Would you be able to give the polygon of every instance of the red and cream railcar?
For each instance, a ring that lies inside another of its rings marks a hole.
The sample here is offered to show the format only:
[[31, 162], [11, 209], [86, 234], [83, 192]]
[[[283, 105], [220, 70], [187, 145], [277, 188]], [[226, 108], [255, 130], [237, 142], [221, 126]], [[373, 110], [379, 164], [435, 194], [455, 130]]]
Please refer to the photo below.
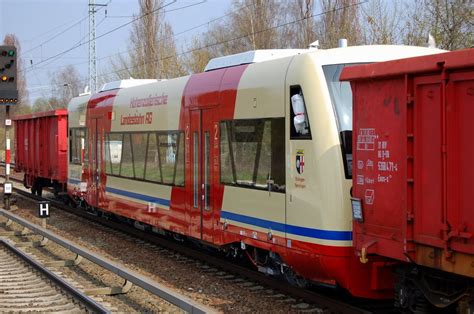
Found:
[[204, 73], [169, 80], [153, 81], [126, 80], [93, 95], [74, 99], [69, 107], [71, 155], [68, 180], [70, 193], [91, 207], [132, 219], [146, 225], [198, 240], [213, 246], [236, 252], [243, 250], [266, 273], [285, 275], [291, 281], [302, 284], [305, 280], [340, 286], [357, 296], [375, 298], [391, 296], [390, 281], [382, 270], [383, 263], [371, 262], [363, 265], [355, 258], [352, 243], [352, 219], [349, 192], [351, 185], [351, 160], [352, 98], [349, 84], [338, 80], [344, 66], [439, 52], [435, 49], [394, 46], [368, 46], [318, 50], [280, 50], [256, 51], [212, 60]]

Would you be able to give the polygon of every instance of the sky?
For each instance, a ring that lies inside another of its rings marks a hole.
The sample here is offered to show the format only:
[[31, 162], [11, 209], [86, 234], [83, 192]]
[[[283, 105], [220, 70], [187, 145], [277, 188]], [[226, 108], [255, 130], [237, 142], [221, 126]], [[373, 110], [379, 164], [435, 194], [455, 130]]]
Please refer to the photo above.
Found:
[[[89, 47], [88, 43], [89, 21], [88, 15], [89, 5], [89, 0], [0, 0], [0, 42], [9, 33], [15, 34], [20, 42], [28, 89], [31, 104], [39, 97], [49, 97], [51, 74], [70, 64], [74, 65], [81, 75], [87, 80], [88, 74], [88, 65]], [[126, 56], [131, 24], [115, 29], [133, 20], [133, 15], [139, 15], [138, 0], [95, 0], [95, 4], [107, 4], [106, 8], [96, 7], [98, 11], [95, 16], [96, 24], [96, 37], [101, 37], [96, 40], [97, 70], [98, 74], [108, 72], [110, 68], [109, 61], [110, 57], [121, 53]], [[172, 24], [178, 49], [182, 50], [192, 39], [197, 34], [206, 31], [208, 22], [225, 15], [231, 4], [230, 0], [175, 0], [163, 0], [166, 6], [166, 19]], [[71, 52], [62, 53], [71, 48]]]

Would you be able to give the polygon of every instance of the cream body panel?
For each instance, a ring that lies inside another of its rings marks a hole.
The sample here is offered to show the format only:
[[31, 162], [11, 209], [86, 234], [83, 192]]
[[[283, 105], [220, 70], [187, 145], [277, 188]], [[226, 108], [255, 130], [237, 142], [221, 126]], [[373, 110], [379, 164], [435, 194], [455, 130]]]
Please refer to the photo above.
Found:
[[285, 113], [284, 101], [285, 97], [285, 92], [284, 88], [286, 71], [292, 58], [283, 58], [275, 60], [259, 63], [249, 65], [243, 74], [238, 86], [234, 116], [234, 119], [247, 119], [277, 117], [284, 117]]
[[[124, 195], [117, 191], [110, 190], [109, 188], [116, 189], [121, 191], [130, 192], [164, 200], [169, 202], [171, 199], [171, 195], [172, 187], [170, 186], [158, 184], [153, 183], [122, 178], [111, 176], [107, 176], [107, 187], [106, 194], [118, 197], [124, 199], [147, 205], [153, 205], [146, 201], [142, 200], [132, 197]], [[169, 209], [169, 206], [161, 204], [155, 204], [156, 208]]]
[[[111, 127], [111, 132], [129, 132], [138, 131], [142, 132], [149, 131], [165, 131], [178, 130], [183, 92], [189, 77], [183, 77], [134, 87], [120, 90], [114, 100], [113, 107], [113, 117]], [[150, 106], [134, 106], [134, 101], [146, 100], [152, 98], [160, 98], [161, 103], [166, 96], [166, 104], [162, 104]], [[130, 124], [124, 123], [123, 117], [140, 117], [140, 123], [134, 124]], [[148, 122], [144, 120], [151, 115], [152, 120]]]
[[[285, 117], [285, 92], [284, 88], [286, 71], [292, 58], [282, 58], [275, 60], [262, 62], [249, 65], [243, 74], [238, 87], [234, 115], [234, 119], [258, 119], [280, 117]], [[226, 186], [224, 191], [222, 211], [230, 213], [259, 219], [267, 221], [270, 226], [272, 223], [285, 224], [285, 203], [286, 195], [283, 193], [270, 192], [263, 190], [258, 190], [249, 188]], [[266, 233], [270, 231], [275, 235], [285, 238], [285, 232], [259, 226], [229, 219], [221, 218], [221, 221], [226, 221], [230, 224]], [[263, 225], [268, 224], [263, 221]]]
[[[344, 178], [341, 150], [335, 118], [322, 70], [310, 53], [294, 58], [287, 75], [287, 91], [293, 85], [298, 85], [302, 88], [312, 135], [312, 140], [291, 140], [287, 142], [287, 191], [288, 195], [287, 212], [287, 224], [315, 229], [333, 231], [351, 231], [351, 212], [347, 210], [344, 193], [345, 180], [349, 185], [351, 181]], [[296, 168], [296, 159], [297, 151], [304, 151], [304, 170], [302, 174], [298, 174]], [[341, 245], [350, 245], [350, 241], [329, 241], [334, 244]], [[286, 101], [288, 111], [291, 108], [289, 93]], [[323, 242], [327, 244], [328, 240], [316, 239], [316, 242]], [[287, 115], [287, 126], [293, 123]], [[286, 138], [290, 137], [288, 129]]]
[[[229, 212], [235, 214], [256, 218], [278, 223], [285, 224], [285, 194], [252, 189], [235, 187], [229, 186], [225, 186], [224, 191], [222, 207], [222, 211]], [[270, 230], [253, 225], [249, 225], [228, 219], [226, 220], [233, 225], [240, 225], [250, 229], [255, 229], [263, 232], [267, 232]], [[284, 232], [271, 231], [275, 234], [282, 236], [284, 236]], [[223, 223], [226, 219], [221, 218]]]

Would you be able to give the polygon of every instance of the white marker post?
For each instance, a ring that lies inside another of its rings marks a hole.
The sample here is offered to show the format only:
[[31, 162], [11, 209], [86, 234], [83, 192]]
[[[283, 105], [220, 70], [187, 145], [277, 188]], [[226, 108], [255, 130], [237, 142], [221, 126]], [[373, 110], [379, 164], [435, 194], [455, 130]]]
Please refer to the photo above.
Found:
[[46, 228], [47, 224], [47, 219], [50, 215], [49, 211], [50, 203], [49, 201], [38, 201], [38, 217], [41, 218], [43, 228]]
[[[9, 183], [10, 169], [11, 156], [10, 147], [10, 140], [8, 137], [8, 128], [11, 124], [11, 120], [9, 118], [9, 107], [7, 104], [6, 108], [6, 112], [5, 135], [6, 148], [5, 153], [5, 172], [4, 195], [4, 202], [5, 208], [6, 210], [10, 210], [11, 197], [12, 191], [12, 185], [10, 181]], [[10, 123], [7, 122], [10, 121]]]

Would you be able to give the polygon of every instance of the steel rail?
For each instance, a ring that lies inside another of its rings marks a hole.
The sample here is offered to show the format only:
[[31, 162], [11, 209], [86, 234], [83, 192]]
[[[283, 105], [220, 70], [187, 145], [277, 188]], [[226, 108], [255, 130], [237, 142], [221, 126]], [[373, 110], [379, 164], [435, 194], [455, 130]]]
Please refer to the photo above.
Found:
[[44, 237], [77, 254], [123, 278], [163, 299], [172, 304], [189, 313], [212, 313], [216, 311], [199, 303], [191, 299], [168, 288], [163, 285], [133, 271], [128, 269], [123, 266], [97, 254], [60, 236], [55, 234], [48, 230], [30, 222], [0, 207], [0, 214], [9, 219]]
[[[75, 210], [60, 202], [50, 199], [46, 199], [51, 202], [52, 206], [68, 212], [87, 220], [91, 220], [104, 226], [126, 233], [142, 240], [202, 261], [222, 269], [259, 282], [280, 291], [293, 297], [298, 298], [315, 305], [325, 307], [334, 312], [361, 314], [373, 313], [374, 311], [364, 309], [342, 300], [338, 300], [320, 293], [315, 292], [302, 288], [291, 286], [287, 283], [268, 276], [222, 259], [185, 246], [178, 246], [170, 241], [156, 236], [151, 238], [149, 233], [128, 226], [122, 223], [104, 219], [90, 214], [84, 211]], [[37, 196], [18, 188], [12, 187], [16, 192], [31, 199], [40, 200], [46, 200], [45, 198]]]
[[77, 301], [86, 307], [90, 311], [94, 313], [110, 313], [110, 311], [97, 302], [74, 287], [67, 282], [63, 279], [49, 270], [32, 258], [20, 250], [10, 243], [5, 239], [0, 239], [0, 241], [7, 249], [26, 262], [36, 270], [42, 274], [56, 285], [60, 287], [64, 291], [65, 291]]
[[[354, 314], [366, 314], [371, 312], [348, 303], [347, 302], [323, 295], [323, 294], [292, 286], [287, 283], [225, 260], [221, 258], [215, 257], [184, 245], [177, 245], [173, 242], [157, 236], [152, 236], [148, 233], [126, 225], [122, 223], [116, 222], [92, 215], [84, 211], [79, 210], [75, 210], [57, 201], [46, 199], [50, 201], [52, 206], [107, 227], [120, 231], [147, 242], [179, 253], [210, 264], [214, 266], [238, 275], [264, 284], [295, 298], [298, 298], [315, 305], [328, 308], [332, 312]], [[38, 200], [44, 200], [44, 198], [33, 195], [23, 190], [14, 188], [18, 193], [30, 198]]]

